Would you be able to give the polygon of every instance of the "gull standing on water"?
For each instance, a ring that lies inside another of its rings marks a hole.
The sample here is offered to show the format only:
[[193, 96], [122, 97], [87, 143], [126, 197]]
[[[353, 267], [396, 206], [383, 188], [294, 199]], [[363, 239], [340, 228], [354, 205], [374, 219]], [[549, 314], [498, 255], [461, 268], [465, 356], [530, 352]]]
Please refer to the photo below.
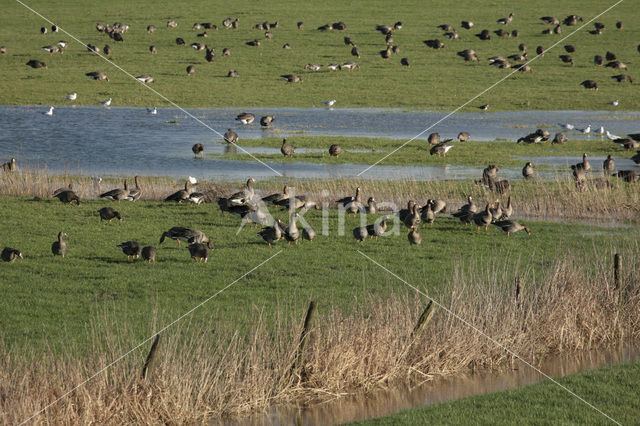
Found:
[[53, 115], [54, 107], [52, 106], [50, 106], [49, 110], [44, 113], [44, 115], [51, 116]]
[[600, 126], [598, 130], [594, 132], [600, 136], [604, 136], [605, 132], [605, 130], [603, 126]]
[[152, 115], [157, 115], [158, 112], [156, 107], [155, 107], [152, 109], [148, 108], [147, 111]]
[[101, 105], [105, 107], [109, 107], [111, 105], [112, 99], [113, 98], [108, 98], [107, 100], [100, 102]]
[[591, 131], [591, 125], [589, 124], [586, 128], [582, 129], [579, 130], [584, 134], [589, 134]]
[[607, 129], [606, 134], [607, 138], [613, 141], [618, 140], [616, 139], [621, 139], [621, 137], [613, 134], [611, 134]]

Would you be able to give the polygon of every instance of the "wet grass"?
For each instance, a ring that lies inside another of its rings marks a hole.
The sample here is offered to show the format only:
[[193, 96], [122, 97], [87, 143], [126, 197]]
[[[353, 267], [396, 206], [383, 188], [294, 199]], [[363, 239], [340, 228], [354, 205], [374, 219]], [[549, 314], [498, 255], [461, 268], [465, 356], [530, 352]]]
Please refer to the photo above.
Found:
[[[147, 330], [150, 314], [157, 309], [171, 316], [183, 313], [281, 250], [281, 254], [218, 296], [194, 314], [242, 328], [252, 321], [246, 314], [251, 307], [261, 307], [267, 317], [278, 316], [278, 303], [290, 300], [295, 313], [301, 313], [309, 299], [317, 300], [321, 306], [348, 310], [362, 295], [392, 290], [405, 290], [357, 253], [358, 248], [388, 266], [392, 270], [423, 288], [436, 288], [452, 274], [454, 262], [463, 259], [525, 269], [544, 270], [554, 256], [571, 251], [585, 258], [608, 256], [609, 250], [635, 244], [640, 234], [637, 228], [615, 228], [566, 223], [527, 222], [533, 231], [531, 236], [521, 233], [509, 238], [493, 227], [486, 233], [462, 226], [455, 218], [439, 217], [433, 227], [423, 230], [423, 246], [409, 248], [404, 227], [400, 227], [399, 234], [361, 245], [350, 234], [361, 219], [345, 219], [345, 235], [339, 235], [339, 217], [334, 209], [328, 219], [329, 236], [322, 235], [322, 213], [311, 210], [303, 216], [319, 235], [312, 243], [304, 242], [297, 247], [279, 243], [271, 251], [256, 234], [256, 228], [246, 226], [236, 236], [238, 221], [234, 216], [223, 215], [214, 203], [197, 207], [153, 202], [124, 203], [114, 206], [124, 217], [123, 223], [100, 223], [96, 210], [108, 204], [103, 201], [86, 201], [79, 207], [65, 206], [53, 198], [40, 201], [2, 196], [0, 204], [3, 226], [2, 246], [20, 248], [26, 259], [0, 265], [0, 275], [5, 295], [0, 302], [2, 339], [9, 347], [51, 347], [54, 352], [74, 341], [82, 351], [85, 346], [85, 325], [102, 309], [107, 307], [128, 320], [136, 334]], [[206, 265], [193, 263], [185, 248], [179, 248], [172, 240], [158, 246], [160, 234], [172, 226], [184, 226], [202, 230], [210, 236], [215, 246]], [[158, 247], [158, 264], [128, 261], [116, 245], [129, 239]], [[49, 247], [61, 229], [68, 234], [69, 251], [66, 258], [52, 257]], [[286, 214], [278, 213], [287, 223]]]
[[[430, 146], [426, 140], [415, 140], [403, 146], [408, 140], [387, 139], [383, 138], [298, 136], [287, 138], [287, 142], [298, 148], [324, 149], [320, 152], [295, 153], [293, 158], [285, 158], [281, 153], [269, 154], [251, 154], [264, 162], [287, 162], [298, 161], [333, 164], [373, 164], [392, 152], [394, 152], [378, 164], [383, 165], [424, 165], [431, 166], [464, 165], [485, 167], [489, 164], [497, 164], [501, 166], [523, 166], [527, 159], [533, 157], [545, 157], [564, 156], [575, 157], [574, 163], [580, 162], [583, 153], [593, 156], [605, 156], [610, 154], [617, 158], [631, 158], [636, 151], [628, 151], [606, 139], [588, 140], [575, 140], [562, 144], [554, 144], [550, 142], [539, 144], [529, 144], [510, 142], [478, 142], [452, 143], [453, 147], [445, 158], [429, 155]], [[263, 138], [261, 139], [244, 139], [239, 143], [243, 146], [274, 148], [281, 148], [283, 138]], [[256, 161], [239, 148], [235, 153], [219, 154], [209, 154], [209, 158], [218, 158], [233, 160]], [[341, 145], [344, 152], [338, 157], [331, 157], [327, 149], [333, 144]], [[602, 168], [599, 163], [596, 168]]]
[[[181, 4], [165, 1], [132, 4], [122, 0], [93, 3], [33, 0], [29, 5], [87, 44], [114, 47], [109, 60], [134, 75], [150, 74], [157, 78], [153, 88], [183, 107], [266, 106], [312, 107], [335, 97], [341, 107], [395, 107], [411, 109], [450, 111], [511, 72], [486, 65], [488, 56], [517, 54], [520, 42], [528, 45], [531, 58], [537, 45], [549, 47], [562, 36], [541, 34], [547, 27], [537, 18], [551, 14], [561, 19], [571, 12], [588, 19], [605, 10], [601, 0], [558, 2], [548, 0], [532, 3], [497, 2], [486, 8], [486, 3], [455, 5], [439, 0], [426, 7], [419, 0], [395, 4], [391, 12], [386, 1], [346, 3], [334, 0], [291, 7], [289, 2], [214, 4], [201, 0]], [[1, 58], [0, 79], [6, 82], [0, 95], [0, 104], [23, 105], [62, 105], [62, 97], [72, 92], [78, 92], [77, 104], [92, 105], [112, 96], [114, 105], [167, 106], [163, 100], [62, 33], [40, 35], [40, 26], [51, 26], [19, 4], [14, 2], [4, 7], [0, 22], [0, 43], [9, 49]], [[610, 110], [609, 101], [620, 98], [620, 108], [632, 110], [640, 106], [629, 85], [620, 85], [609, 77], [620, 72], [593, 66], [592, 57], [610, 50], [633, 69], [638, 57], [638, 12], [632, 3], [624, 2], [597, 20], [607, 25], [601, 36], [588, 35], [589, 26], [566, 41], [576, 47], [574, 67], [563, 66], [558, 57], [565, 42], [532, 64], [534, 73], [516, 74], [465, 107], [462, 111], [477, 111], [477, 105], [489, 104], [491, 110], [563, 109], [588, 110]], [[353, 59], [342, 38], [349, 35], [361, 49], [360, 72], [304, 72], [306, 63], [346, 62]], [[401, 52], [385, 62], [377, 53], [385, 47], [384, 36], [374, 30], [376, 24], [392, 24], [400, 19], [405, 26], [393, 35]], [[473, 35], [484, 29], [497, 30], [496, 20], [514, 11], [515, 17], [508, 30], [518, 29], [520, 37], [480, 41]], [[209, 39], [199, 38], [191, 28], [193, 22], [213, 22], [219, 26], [225, 17], [239, 17], [240, 29], [211, 31]], [[131, 25], [121, 44], [94, 30], [96, 21], [106, 24], [118, 21]], [[216, 63], [205, 63], [204, 54], [188, 47], [191, 42], [203, 42], [216, 49]], [[273, 30], [273, 41], [264, 40], [263, 32], [250, 29], [255, 23], [279, 21], [280, 28]], [[435, 26], [446, 22], [457, 27], [462, 40], [449, 42]], [[40, 48], [62, 39], [71, 43], [63, 55], [50, 56]], [[475, 48], [483, 62], [465, 65], [455, 52]], [[317, 26], [342, 20], [347, 24], [347, 31], [319, 32]], [[99, 69], [111, 76], [110, 83], [90, 81], [84, 74]], [[442, 51], [430, 51], [422, 41], [436, 38], [446, 41]], [[578, 85], [585, 79], [596, 79], [601, 90], [589, 93]], [[304, 76], [303, 83], [287, 84], [278, 76], [292, 73]], [[30, 58], [46, 61], [49, 69], [32, 69], [24, 65]], [[459, 28], [461, 19], [472, 20], [476, 26], [470, 31]], [[178, 29], [166, 29], [167, 19], [178, 19]], [[412, 66], [407, 70], [400, 65], [400, 57], [409, 57]], [[263, 39], [259, 48], [245, 46], [245, 41]], [[197, 74], [188, 77], [185, 68], [195, 64]], [[240, 78], [225, 78], [230, 69], [238, 70]], [[159, 28], [152, 36], [145, 31], [150, 23]], [[231, 48], [232, 57], [221, 57], [223, 47]], [[626, 23], [623, 32], [615, 29], [617, 19]], [[187, 46], [177, 46], [174, 38], [183, 37]], [[150, 44], [158, 47], [158, 55], [149, 54]], [[306, 23], [303, 32], [296, 29], [298, 20]], [[563, 27], [565, 36], [578, 27]], [[291, 43], [292, 50], [281, 49], [285, 43]]]
[[[356, 425], [437, 424], [605, 424], [610, 424], [609, 420], [598, 412], [550, 381], [543, 383], [486, 395], [464, 398], [456, 401], [408, 410], [389, 416], [367, 421], [350, 423]], [[639, 394], [636, 384], [640, 377], [640, 362], [632, 362], [580, 373], [557, 379], [560, 383], [614, 419], [621, 424], [635, 424], [640, 409]]]

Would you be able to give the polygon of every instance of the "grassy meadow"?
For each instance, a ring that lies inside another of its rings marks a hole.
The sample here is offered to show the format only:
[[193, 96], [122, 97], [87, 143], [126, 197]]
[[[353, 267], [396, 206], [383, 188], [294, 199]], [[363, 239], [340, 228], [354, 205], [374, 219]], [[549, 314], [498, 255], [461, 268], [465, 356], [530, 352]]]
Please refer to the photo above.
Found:
[[[465, 398], [452, 402], [417, 408], [374, 420], [350, 423], [354, 425], [441, 424], [558, 424], [611, 424], [608, 419], [553, 383], [547, 382], [491, 394]], [[580, 373], [557, 379], [561, 384], [578, 394], [621, 424], [635, 424], [640, 408], [638, 401], [638, 391], [635, 384], [640, 377], [640, 363], [632, 362]]]
[[[607, 140], [576, 140], [561, 144], [535, 144], [495, 142], [477, 142], [454, 143], [446, 158], [430, 155], [428, 141], [416, 140], [404, 145], [406, 140], [378, 138], [343, 137], [307, 137], [303, 136], [287, 138], [287, 142], [298, 148], [324, 149], [323, 152], [309, 152], [295, 153], [293, 159], [283, 157], [282, 153], [246, 155], [239, 148], [236, 153], [222, 154], [208, 154], [208, 157], [230, 160], [256, 161], [253, 157], [266, 162], [286, 162], [297, 161], [334, 164], [373, 164], [389, 153], [396, 151], [378, 164], [383, 165], [468, 165], [485, 167], [489, 164], [497, 164], [501, 166], [523, 166], [529, 157], [575, 156], [575, 163], [581, 161], [584, 152], [591, 156], [605, 156], [610, 154], [616, 158], [631, 158], [635, 153]], [[283, 138], [264, 138], [262, 139], [243, 139], [241, 146], [256, 146], [268, 148], [281, 148]], [[338, 158], [329, 156], [328, 149], [333, 144], [338, 144], [343, 148], [343, 152]], [[596, 164], [596, 168], [601, 169], [603, 164]], [[551, 166], [538, 165], [544, 169]]]
[[[391, 107], [451, 111], [511, 72], [488, 66], [487, 57], [517, 53], [519, 43], [526, 43], [531, 59], [538, 44], [547, 48], [579, 27], [565, 27], [563, 35], [542, 35], [546, 27], [538, 17], [549, 14], [560, 19], [573, 12], [588, 20], [610, 6], [596, 0], [559, 2], [476, 2], [457, 4], [442, 0], [432, 1], [427, 8], [420, 0], [395, 4], [391, 9], [386, 1], [305, 3], [303, 7], [291, 7], [290, 2], [279, 1], [262, 4], [244, 1], [217, 4], [200, 0], [183, 3], [168, 2], [134, 3], [121, 0], [87, 5], [83, 2], [33, 0], [27, 4], [83, 42], [98, 46], [111, 45], [114, 51], [106, 62], [62, 33], [41, 35], [39, 29], [49, 24], [16, 2], [7, 4], [0, 19], [0, 41], [9, 51], [0, 57], [0, 78], [7, 83], [0, 94], [0, 105], [60, 105], [65, 95], [78, 92], [77, 104], [94, 105], [111, 96], [114, 105], [145, 106], [168, 106], [165, 101], [114, 67], [118, 65], [133, 75], [150, 74], [157, 80], [151, 87], [182, 107], [275, 106], [312, 107], [335, 97], [340, 107]], [[620, 99], [620, 109], [633, 110], [640, 106], [631, 86], [610, 79], [619, 71], [593, 65], [593, 55], [612, 51], [630, 67], [632, 78], [638, 59], [639, 30], [636, 25], [638, 13], [633, 3], [624, 2], [598, 19], [607, 26], [601, 36], [590, 35], [591, 24], [531, 64], [534, 72], [514, 75], [461, 110], [476, 111], [479, 105], [489, 104], [491, 110], [565, 109], [582, 110], [610, 110], [609, 100]], [[403, 28], [392, 35], [401, 52], [384, 61], [377, 53], [385, 48], [384, 36], [374, 29], [377, 24], [391, 25], [402, 20]], [[506, 30], [519, 30], [518, 38], [501, 38], [492, 34], [491, 41], [481, 41], [473, 35], [484, 29], [498, 30], [497, 20], [513, 12], [515, 17]], [[355, 59], [362, 69], [354, 72], [304, 72], [306, 63], [343, 63]], [[131, 26], [120, 44], [95, 30], [96, 21], [105, 24], [117, 21]], [[216, 49], [215, 63], [206, 63], [204, 55], [188, 46], [198, 41]], [[199, 32], [191, 29], [194, 22], [214, 22], [220, 29], [210, 31], [208, 38], [196, 37]], [[271, 41], [251, 26], [266, 21], [279, 23]], [[565, 66], [558, 58], [565, 44], [575, 45], [574, 67]], [[40, 48], [60, 40], [70, 42], [64, 54], [51, 56]], [[466, 49], [476, 49], [482, 62], [467, 65], [455, 53]], [[449, 41], [436, 26], [447, 23], [456, 27], [462, 40]], [[352, 37], [361, 52], [361, 59], [352, 57], [342, 38], [346, 36]], [[92, 71], [105, 71], [112, 81], [96, 83], [83, 75]], [[318, 26], [344, 20], [347, 30], [320, 32]], [[436, 38], [444, 40], [446, 47], [439, 51], [429, 50], [423, 41]], [[239, 18], [239, 30], [223, 30], [221, 23], [226, 17]], [[597, 92], [586, 91], [578, 84], [587, 79], [597, 80], [600, 88]], [[278, 76], [291, 73], [303, 76], [303, 83], [287, 84]], [[31, 58], [46, 62], [49, 69], [32, 69], [24, 65]], [[460, 20], [471, 20], [476, 24], [472, 30], [461, 29]], [[260, 47], [248, 47], [245, 42], [256, 39], [263, 41]], [[177, 19], [178, 29], [166, 28], [168, 19]], [[402, 56], [412, 61], [409, 69], [399, 65]], [[229, 69], [237, 70], [240, 78], [226, 78]], [[195, 64], [196, 74], [188, 77], [185, 68]], [[623, 31], [616, 30], [615, 23], [620, 19], [626, 24]], [[157, 27], [155, 34], [147, 34], [146, 27], [151, 24]], [[175, 37], [182, 37], [188, 45], [176, 46]], [[231, 48], [232, 56], [222, 57], [222, 48]], [[299, 32], [295, 23], [303, 20], [305, 29]], [[149, 45], [157, 46], [158, 55], [149, 53]], [[281, 48], [286, 42], [292, 46], [291, 51]]]

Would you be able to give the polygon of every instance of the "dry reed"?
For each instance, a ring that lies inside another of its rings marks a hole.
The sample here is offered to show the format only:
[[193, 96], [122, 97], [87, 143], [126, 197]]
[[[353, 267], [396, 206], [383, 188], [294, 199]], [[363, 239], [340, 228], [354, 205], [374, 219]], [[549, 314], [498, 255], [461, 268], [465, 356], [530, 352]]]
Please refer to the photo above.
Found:
[[[146, 381], [141, 378], [141, 368], [151, 342], [57, 403], [34, 419], [32, 423], [77, 424], [144, 424], [205, 422], [225, 416], [242, 416], [280, 403], [312, 403], [347, 394], [481, 370], [507, 368], [516, 362], [509, 354], [440, 308], [422, 334], [412, 341], [411, 332], [427, 300], [413, 293], [394, 291], [388, 295], [372, 294], [350, 313], [325, 308], [316, 315], [304, 359], [302, 376], [290, 374], [303, 315], [289, 316], [287, 307], [279, 306], [274, 320], [266, 321], [260, 308], [248, 314], [253, 320], [249, 330], [242, 334], [231, 327], [194, 319], [182, 322], [164, 333], [154, 368]], [[540, 274], [526, 268], [510, 269], [494, 258], [457, 265], [451, 281], [430, 296], [527, 360], [537, 363], [548, 355], [619, 344], [640, 338], [640, 270], [625, 268], [620, 292], [614, 290], [611, 252], [604, 258], [590, 258], [593, 269], [584, 270], [585, 255], [570, 254], [554, 262]], [[93, 352], [80, 356], [70, 353], [62, 355], [5, 352], [0, 359], [0, 424], [20, 423], [135, 345], [133, 332], [127, 328], [126, 320], [106, 312], [90, 328]], [[636, 243], [621, 250], [623, 259], [638, 259], [640, 249]], [[519, 276], [523, 288], [518, 299], [515, 295], [514, 276]], [[149, 336], [164, 319], [156, 315], [149, 326]], [[380, 275], [372, 264], [371, 276]], [[428, 284], [414, 283], [428, 291]]]

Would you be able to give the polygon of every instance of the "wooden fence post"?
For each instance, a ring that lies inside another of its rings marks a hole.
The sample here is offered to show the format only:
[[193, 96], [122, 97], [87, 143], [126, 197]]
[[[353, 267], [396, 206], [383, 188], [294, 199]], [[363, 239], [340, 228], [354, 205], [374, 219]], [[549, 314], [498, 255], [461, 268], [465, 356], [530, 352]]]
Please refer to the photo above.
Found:
[[617, 253], [614, 256], [614, 286], [615, 290], [619, 290], [621, 287], [621, 276], [622, 272], [621, 270], [622, 266], [622, 262], [621, 255]]
[[160, 339], [160, 334], [156, 334], [154, 341], [148, 354], [142, 370], [142, 378], [147, 379], [149, 371], [153, 365], [155, 358], [156, 353]]
[[431, 319], [435, 311], [433, 308], [433, 300], [429, 300], [429, 301], [426, 307], [419, 318], [412, 332], [411, 337], [413, 339], [417, 338], [421, 332], [422, 332], [426, 325]]
[[300, 375], [304, 359], [305, 350], [307, 342], [307, 338], [310, 331], [311, 325], [312, 320], [315, 312], [316, 306], [315, 301], [310, 301], [308, 309], [305, 318], [303, 329], [301, 333], [297, 352], [296, 359], [292, 368]]

